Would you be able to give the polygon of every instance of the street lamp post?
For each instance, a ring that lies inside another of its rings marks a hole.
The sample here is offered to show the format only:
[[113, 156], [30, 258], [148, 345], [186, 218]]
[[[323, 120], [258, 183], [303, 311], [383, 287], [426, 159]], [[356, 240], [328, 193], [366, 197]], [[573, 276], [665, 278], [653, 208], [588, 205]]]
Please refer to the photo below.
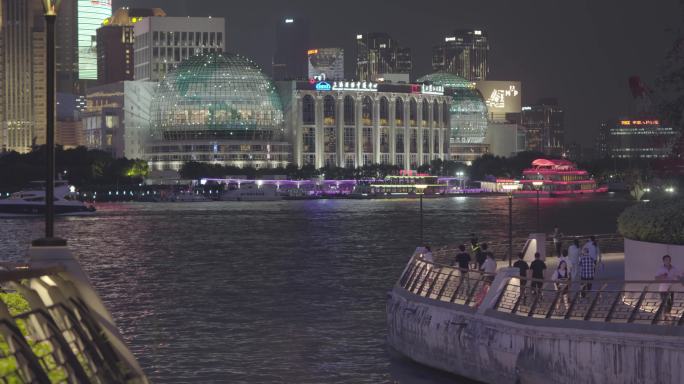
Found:
[[424, 240], [423, 219], [423, 199], [424, 191], [427, 187], [427, 185], [418, 184], [415, 187], [419, 196], [420, 206], [420, 246], [424, 246]]
[[513, 191], [519, 189], [519, 184], [515, 183], [505, 184], [501, 187], [507, 192], [508, 198], [509, 223], [508, 227], [509, 231], [509, 246], [508, 255], [509, 267], [513, 266], [512, 265], [512, 255], [513, 251], [512, 238], [512, 228], [513, 224], [512, 219], [512, 211]]
[[46, 155], [45, 208], [45, 238], [34, 241], [34, 245], [51, 246], [65, 246], [67, 241], [54, 237], [54, 189], [55, 167], [55, 24], [61, 1], [62, 0], [42, 0], [46, 25], [46, 114], [47, 118], [46, 131]]
[[536, 232], [539, 233], [540, 231], [540, 204], [539, 206], [540, 198], [540, 191], [543, 185], [543, 181], [533, 181], [532, 183], [535, 188], [536, 192]]

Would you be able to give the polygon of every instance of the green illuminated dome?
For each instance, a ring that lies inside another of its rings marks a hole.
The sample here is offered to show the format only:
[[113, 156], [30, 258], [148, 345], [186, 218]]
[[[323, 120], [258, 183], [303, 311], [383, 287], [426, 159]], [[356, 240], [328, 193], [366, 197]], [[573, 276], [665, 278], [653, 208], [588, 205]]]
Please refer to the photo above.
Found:
[[451, 122], [451, 136], [452, 142], [463, 143], [483, 143], [486, 134], [488, 110], [484, 98], [476, 88], [474, 83], [467, 80], [454, 74], [445, 72], [437, 72], [420, 77], [417, 81], [419, 83], [425, 83], [444, 87], [446, 95], [451, 96], [452, 100], [450, 108]]
[[213, 53], [191, 57], [183, 62], [175, 69], [167, 74], [158, 87], [151, 111], [153, 138], [171, 140], [202, 139], [245, 139], [257, 132], [256, 136], [263, 137], [263, 131], [278, 131], [282, 130], [283, 114], [281, 102], [272, 81], [249, 59], [240, 55], [229, 53]]

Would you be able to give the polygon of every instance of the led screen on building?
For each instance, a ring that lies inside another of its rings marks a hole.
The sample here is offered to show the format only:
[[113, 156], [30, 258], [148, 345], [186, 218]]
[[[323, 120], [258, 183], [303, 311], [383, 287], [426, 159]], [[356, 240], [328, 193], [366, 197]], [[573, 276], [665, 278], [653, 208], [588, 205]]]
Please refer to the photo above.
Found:
[[325, 73], [325, 79], [332, 80], [344, 80], [344, 52], [342, 48], [319, 48], [317, 49], [311, 49], [307, 52], [308, 56], [308, 76], [310, 79], [318, 77]]
[[79, 79], [86, 80], [97, 80], [97, 60], [96, 37], [96, 31], [102, 24], [104, 20], [112, 15], [112, 7], [111, 0], [78, 0], [77, 16], [78, 30], [78, 57]]
[[476, 81], [476, 87], [480, 92], [485, 100], [488, 110], [490, 116], [503, 116], [507, 113], [515, 113], [521, 111], [521, 83], [518, 81]]

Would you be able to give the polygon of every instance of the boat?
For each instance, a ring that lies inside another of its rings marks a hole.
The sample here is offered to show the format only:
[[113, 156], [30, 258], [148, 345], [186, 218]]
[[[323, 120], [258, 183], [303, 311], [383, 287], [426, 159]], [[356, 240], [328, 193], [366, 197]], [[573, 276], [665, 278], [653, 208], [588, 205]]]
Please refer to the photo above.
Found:
[[448, 184], [440, 181], [438, 176], [433, 176], [410, 170], [402, 170], [399, 175], [391, 175], [387, 176], [383, 179], [361, 180], [356, 186], [352, 195], [356, 197], [361, 196], [365, 197], [374, 196], [391, 196], [414, 195], [420, 194], [431, 195], [445, 194], [448, 188]]
[[567, 160], [557, 159], [544, 159], [540, 158], [533, 161], [530, 168], [523, 170], [522, 178], [519, 182], [520, 186], [518, 190], [514, 191], [515, 196], [526, 196], [524, 195], [536, 196], [538, 187], [540, 195], [549, 197], [562, 196], [574, 196], [588, 194], [603, 193], [608, 191], [607, 186], [599, 186], [592, 176], [585, 170], [580, 169], [573, 163]]
[[212, 200], [203, 195], [195, 193], [191, 190], [191, 191], [174, 193], [168, 196], [167, 200], [170, 202], [207, 202]]
[[225, 191], [221, 196], [221, 200], [228, 201], [277, 201], [283, 199], [277, 192], [277, 187], [270, 185], [260, 185], [252, 183], [242, 183], [240, 188]]
[[[18, 192], [13, 193], [9, 198], [0, 200], [0, 217], [29, 216], [39, 216], [45, 214], [45, 181], [36, 181], [30, 183], [28, 187]], [[54, 209], [55, 215], [65, 216], [68, 215], [88, 215], [93, 214], [96, 210], [93, 205], [88, 205], [78, 200], [77, 195], [65, 180], [56, 180], [54, 190]]]

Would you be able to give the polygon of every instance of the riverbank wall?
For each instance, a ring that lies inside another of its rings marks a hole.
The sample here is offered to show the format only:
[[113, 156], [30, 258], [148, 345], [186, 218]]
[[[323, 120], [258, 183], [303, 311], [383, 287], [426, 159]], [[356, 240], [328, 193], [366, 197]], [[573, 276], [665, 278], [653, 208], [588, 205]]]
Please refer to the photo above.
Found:
[[638, 384], [655, 383], [670, 384], [681, 383], [684, 376], [684, 326], [655, 326], [648, 324], [622, 324], [603, 321], [581, 321], [513, 315], [494, 309], [497, 299], [505, 288], [508, 280], [517, 273], [517, 269], [504, 269], [498, 273], [487, 295], [477, 308], [429, 298], [411, 292], [398, 284], [388, 294], [387, 311], [388, 345], [401, 354], [419, 363], [472, 379], [488, 383], [619, 383]]

